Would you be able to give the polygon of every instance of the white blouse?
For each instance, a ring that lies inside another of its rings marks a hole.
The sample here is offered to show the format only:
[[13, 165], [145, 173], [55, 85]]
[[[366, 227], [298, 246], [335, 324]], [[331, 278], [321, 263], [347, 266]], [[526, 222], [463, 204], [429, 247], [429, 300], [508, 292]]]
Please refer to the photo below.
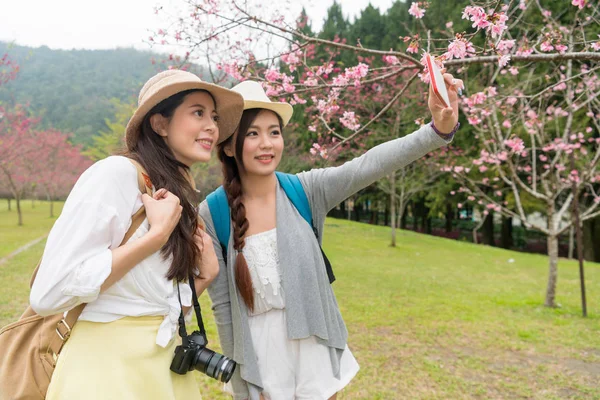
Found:
[[273, 309], [285, 309], [285, 303], [278, 258], [276, 229], [248, 236], [245, 241], [245, 245], [242, 251], [246, 260], [251, 277], [254, 293], [254, 311], [248, 314], [252, 316], [261, 314]]
[[[175, 334], [181, 309], [174, 282], [165, 277], [171, 262], [170, 258], [164, 261], [159, 252], [153, 254], [134, 267], [121, 279], [102, 293], [99, 289], [112, 271], [112, 250], [119, 246], [131, 223], [131, 217], [142, 205], [135, 166], [125, 157], [112, 156], [96, 163], [83, 173], [68, 196], [61, 214], [54, 225], [48, 237], [41, 264], [30, 294], [30, 304], [39, 315], [51, 315], [67, 311], [82, 303], [88, 303], [78, 319], [95, 322], [110, 322], [126, 316], [165, 316], [157, 334], [156, 343], [165, 348]], [[180, 283], [182, 305], [191, 306], [191, 290], [188, 284]], [[137, 240], [148, 232], [149, 226], [146, 219], [129, 240]]]

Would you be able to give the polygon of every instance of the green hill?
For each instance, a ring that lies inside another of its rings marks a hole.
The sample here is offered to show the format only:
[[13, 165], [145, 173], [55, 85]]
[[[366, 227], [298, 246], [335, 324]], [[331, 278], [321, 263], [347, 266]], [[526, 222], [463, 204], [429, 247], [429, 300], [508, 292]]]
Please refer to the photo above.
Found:
[[0, 102], [7, 104], [24, 103], [29, 104], [35, 115], [42, 116], [42, 128], [52, 127], [67, 132], [72, 132], [74, 143], [89, 144], [92, 136], [105, 127], [104, 120], [113, 117], [115, 110], [109, 99], [116, 98], [126, 102], [135, 101], [142, 84], [152, 75], [166, 67], [161, 62], [165, 56], [129, 48], [109, 50], [54, 50], [47, 47], [32, 48], [0, 42], [0, 55], [7, 53], [19, 64], [20, 70], [17, 79], [0, 88]]

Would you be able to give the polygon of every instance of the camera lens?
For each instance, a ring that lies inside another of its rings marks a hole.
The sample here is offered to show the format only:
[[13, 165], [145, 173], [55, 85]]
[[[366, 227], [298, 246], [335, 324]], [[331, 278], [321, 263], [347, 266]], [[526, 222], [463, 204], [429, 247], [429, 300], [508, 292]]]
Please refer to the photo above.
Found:
[[206, 348], [202, 348], [197, 351], [197, 356], [195, 362], [192, 364], [193, 368], [207, 375], [208, 376], [226, 383], [230, 380], [235, 370], [236, 364], [234, 361], [225, 356]]
[[219, 377], [218, 379], [225, 383], [229, 382], [231, 379], [235, 370], [237, 364], [232, 360], [222, 355], [222, 359], [219, 365]]

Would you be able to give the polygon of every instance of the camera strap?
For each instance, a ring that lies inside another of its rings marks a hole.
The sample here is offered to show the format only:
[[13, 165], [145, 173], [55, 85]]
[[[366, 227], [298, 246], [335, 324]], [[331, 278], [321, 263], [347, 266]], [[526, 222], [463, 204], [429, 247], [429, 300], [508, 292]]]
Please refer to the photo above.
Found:
[[[192, 299], [200, 333], [206, 336], [206, 334], [201, 312], [201, 308], [198, 300], [197, 295], [195, 288], [193, 275], [190, 275], [189, 280], [190, 287], [192, 292]], [[188, 337], [185, 322], [185, 318], [183, 312], [183, 307], [181, 299], [180, 291], [179, 282], [177, 282], [178, 299], [181, 307], [181, 311], [179, 317], [179, 334], [182, 339], [182, 343], [184, 346], [188, 344]]]
[[191, 274], [189, 277], [189, 284], [192, 292], [192, 296], [193, 304], [197, 319], [199, 329], [200, 333], [204, 335], [206, 334], [200, 307], [195, 287], [194, 276]]

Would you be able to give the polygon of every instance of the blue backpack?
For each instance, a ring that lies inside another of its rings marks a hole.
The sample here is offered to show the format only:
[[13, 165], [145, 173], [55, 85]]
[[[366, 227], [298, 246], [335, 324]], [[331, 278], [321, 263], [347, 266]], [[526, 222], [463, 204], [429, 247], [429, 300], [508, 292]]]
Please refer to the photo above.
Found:
[[[226, 256], [230, 234], [230, 225], [231, 215], [226, 193], [222, 185], [207, 196], [207, 201], [218, 239], [223, 251], [225, 260]], [[276, 172], [277, 179], [284, 190], [287, 196], [303, 218], [311, 227], [318, 241], [318, 231], [313, 223], [311, 210], [309, 202], [303, 187], [297, 175]], [[335, 279], [331, 265], [327, 257], [321, 247], [321, 251], [325, 264], [329, 281], [332, 284]]]

